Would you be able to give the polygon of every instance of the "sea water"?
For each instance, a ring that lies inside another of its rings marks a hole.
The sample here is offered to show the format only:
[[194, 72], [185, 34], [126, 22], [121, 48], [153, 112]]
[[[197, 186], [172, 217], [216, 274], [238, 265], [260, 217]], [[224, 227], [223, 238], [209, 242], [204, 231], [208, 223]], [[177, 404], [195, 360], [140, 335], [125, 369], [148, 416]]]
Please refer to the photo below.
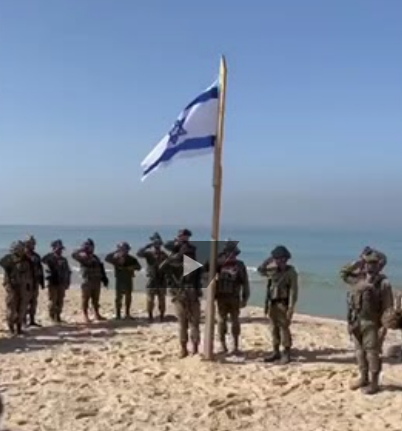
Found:
[[[229, 238], [239, 241], [241, 252], [240, 258], [244, 261], [248, 269], [252, 291], [250, 305], [262, 306], [264, 302], [266, 281], [256, 271], [257, 267], [267, 257], [274, 246], [284, 244], [292, 253], [292, 262], [296, 267], [300, 276], [300, 291], [297, 312], [327, 317], [344, 318], [346, 311], [346, 293], [345, 288], [338, 274], [341, 266], [357, 257], [365, 245], [370, 245], [386, 253], [388, 257], [386, 272], [395, 288], [402, 288], [402, 236], [400, 232], [382, 231], [355, 232], [350, 230], [291, 228], [242, 228], [222, 227], [221, 239]], [[96, 253], [101, 257], [115, 249], [117, 242], [128, 241], [135, 252], [139, 248], [149, 242], [149, 236], [157, 230], [165, 240], [173, 239], [179, 227], [150, 226], [146, 227], [99, 227], [77, 226], [72, 227], [42, 226], [0, 226], [0, 255], [6, 254], [12, 241], [25, 238], [29, 234], [34, 235], [38, 242], [37, 249], [40, 254], [50, 251], [50, 242], [56, 239], [62, 239], [66, 248], [66, 256], [70, 257], [72, 251], [80, 246], [85, 239], [90, 238], [96, 242]], [[196, 241], [208, 241], [210, 237], [210, 229], [187, 226], [193, 233], [192, 239]], [[75, 262], [70, 261], [74, 272], [73, 280], [74, 286], [79, 284], [79, 267]], [[136, 290], [143, 290], [145, 283], [145, 276], [143, 272], [136, 278]], [[111, 268], [107, 267], [111, 281], [114, 282]]]

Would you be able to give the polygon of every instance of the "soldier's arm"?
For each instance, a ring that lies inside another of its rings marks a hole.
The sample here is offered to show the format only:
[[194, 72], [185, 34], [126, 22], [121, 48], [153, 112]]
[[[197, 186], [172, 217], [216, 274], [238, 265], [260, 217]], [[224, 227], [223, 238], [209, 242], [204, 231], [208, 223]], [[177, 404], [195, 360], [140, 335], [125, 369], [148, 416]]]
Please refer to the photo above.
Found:
[[106, 255], [104, 261], [105, 259], [105, 262], [111, 265], [115, 265], [116, 261], [115, 254], [115, 252], [111, 252], [113, 253], [110, 253]]
[[339, 274], [341, 279], [347, 284], [352, 285], [356, 284], [358, 282], [360, 274], [356, 271], [360, 271], [361, 265], [361, 261], [355, 261], [353, 262], [343, 266], [341, 269]]
[[73, 252], [71, 256], [74, 260], [83, 265], [85, 265], [87, 261], [87, 260], [86, 256], [82, 254], [82, 250], [77, 250]]
[[384, 279], [382, 283], [382, 313], [389, 309], [393, 309], [394, 307], [394, 297], [391, 283], [388, 279]]
[[45, 277], [42, 264], [42, 260], [39, 254], [36, 254], [38, 269], [38, 280], [37, 280], [40, 286], [43, 288], [45, 287]]
[[265, 276], [267, 276], [268, 272], [268, 268], [267, 268], [270, 263], [272, 263], [272, 258], [267, 258], [267, 259], [263, 261], [263, 262], [257, 269], [260, 275]]
[[52, 255], [53, 254], [49, 253], [45, 255], [44, 255], [41, 260], [44, 265], [49, 265], [49, 263], [51, 260]]
[[298, 293], [299, 289], [298, 274], [294, 268], [292, 267], [289, 272], [290, 283], [289, 296], [289, 308], [294, 309], [296, 304], [298, 300]]
[[139, 262], [134, 256], [130, 256], [130, 262], [129, 268], [133, 270], [134, 271], [139, 271], [143, 268], [142, 267]]
[[243, 262], [242, 265], [242, 300], [245, 304], [249, 300], [250, 294], [250, 289], [249, 278], [246, 265]]
[[163, 244], [164, 248], [170, 252], [174, 252], [173, 251], [175, 247], [176, 243], [173, 239], [172, 241], [168, 241]]
[[11, 264], [11, 256], [8, 254], [4, 256], [0, 259], [0, 265], [4, 270], [8, 270]]
[[139, 258], [148, 259], [150, 253], [149, 248], [153, 245], [151, 244], [147, 244], [147, 245], [139, 249], [136, 254]]
[[67, 287], [69, 287], [71, 283], [71, 280], [72, 272], [71, 268], [67, 259], [65, 259], [66, 268], [67, 274]]

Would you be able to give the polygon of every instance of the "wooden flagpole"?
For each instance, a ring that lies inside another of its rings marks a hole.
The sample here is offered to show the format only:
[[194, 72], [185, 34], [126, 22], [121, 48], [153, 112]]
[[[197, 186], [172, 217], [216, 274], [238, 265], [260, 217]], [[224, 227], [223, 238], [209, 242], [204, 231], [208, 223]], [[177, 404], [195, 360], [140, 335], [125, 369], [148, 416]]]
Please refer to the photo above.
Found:
[[213, 183], [214, 192], [211, 243], [209, 278], [209, 284], [207, 289], [206, 320], [205, 325], [204, 348], [204, 359], [209, 360], [213, 360], [214, 349], [215, 323], [215, 299], [217, 262], [220, 233], [221, 200], [222, 190], [222, 153], [224, 134], [225, 106], [226, 98], [227, 70], [226, 61], [223, 55], [220, 62], [219, 97], [219, 111], [217, 136], [214, 151], [214, 160]]

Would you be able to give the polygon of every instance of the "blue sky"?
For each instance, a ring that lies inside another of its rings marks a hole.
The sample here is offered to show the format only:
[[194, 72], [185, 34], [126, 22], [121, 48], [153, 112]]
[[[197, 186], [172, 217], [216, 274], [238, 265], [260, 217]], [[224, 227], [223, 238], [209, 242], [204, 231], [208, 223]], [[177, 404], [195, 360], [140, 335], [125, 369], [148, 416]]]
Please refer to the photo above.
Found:
[[329, 2], [313, 0], [235, 2], [231, 1], [146, 0], [1, 1], [0, 7], [0, 223], [81, 224], [210, 223], [212, 159], [208, 157], [180, 162], [140, 182], [140, 162], [167, 131], [181, 109], [216, 77], [221, 52], [226, 54], [229, 68], [224, 167], [223, 220], [228, 223], [262, 225], [373, 225], [402, 226], [402, 49], [402, 1], [340, 0]]

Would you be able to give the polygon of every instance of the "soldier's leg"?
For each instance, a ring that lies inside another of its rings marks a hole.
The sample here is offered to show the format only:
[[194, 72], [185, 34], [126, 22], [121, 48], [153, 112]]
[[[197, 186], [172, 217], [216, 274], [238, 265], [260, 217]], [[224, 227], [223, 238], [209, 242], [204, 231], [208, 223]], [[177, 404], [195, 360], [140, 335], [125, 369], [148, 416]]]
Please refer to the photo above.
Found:
[[148, 316], [149, 321], [152, 322], [153, 320], [153, 312], [155, 304], [155, 293], [154, 288], [147, 288], [147, 292], [146, 299], [147, 302], [146, 305]]
[[241, 331], [240, 318], [240, 302], [239, 298], [233, 298], [229, 303], [230, 307], [229, 309], [229, 313], [231, 321], [231, 329], [233, 340], [233, 353], [239, 353], [239, 339]]
[[280, 332], [280, 336], [281, 342], [283, 348], [283, 352], [281, 358], [281, 363], [286, 364], [290, 362], [291, 358], [292, 337], [290, 329], [290, 322], [287, 315], [288, 309], [287, 305], [282, 304], [278, 304], [278, 311], [277, 318]]
[[363, 348], [366, 353], [367, 362], [369, 374], [369, 385], [364, 388], [364, 392], [369, 395], [377, 393], [379, 390], [379, 378], [382, 366], [381, 355], [381, 348], [380, 344], [378, 328], [373, 325], [371, 325], [363, 329], [363, 334], [362, 340]]
[[37, 326], [37, 327], [41, 326], [36, 321], [36, 316], [38, 304], [39, 292], [39, 285], [35, 284], [33, 288], [32, 293], [30, 304], [29, 312], [30, 326]]
[[181, 358], [188, 356], [187, 344], [188, 342], [188, 327], [189, 325], [187, 312], [185, 303], [179, 301], [175, 301], [174, 304], [177, 320], [178, 318], [179, 332], [179, 338], [181, 350], [179, 356]]
[[273, 350], [271, 354], [265, 358], [264, 362], [273, 362], [281, 358], [280, 351], [280, 346], [281, 342], [280, 335], [280, 329], [278, 319], [278, 305], [274, 303], [270, 306], [269, 310], [270, 328], [272, 340]]
[[116, 282], [115, 291], [115, 315], [116, 319], [120, 320], [121, 318], [121, 312], [123, 296], [123, 288], [125, 287], [120, 284], [122, 283]]
[[62, 320], [61, 317], [63, 310], [66, 290], [64, 286], [58, 286], [57, 290], [56, 307], [56, 321], [60, 324]]
[[10, 332], [14, 334], [16, 330], [17, 318], [17, 301], [15, 289], [7, 285], [6, 290], [6, 295], [5, 299], [6, 305], [6, 315], [7, 325]]
[[28, 293], [25, 287], [19, 287], [16, 291], [16, 311], [17, 317], [16, 315], [17, 320], [16, 327], [17, 334], [22, 334], [22, 327], [24, 320], [26, 316], [26, 309], [28, 297]]
[[125, 303], [125, 315], [126, 319], [130, 319], [131, 317], [131, 309], [133, 290], [133, 286], [134, 285], [130, 284], [126, 286], [124, 291]]
[[158, 287], [158, 305], [160, 316], [160, 320], [161, 322], [165, 319], [164, 318], [166, 311], [166, 288], [164, 288], [160, 287], [159, 289]]
[[57, 309], [57, 286], [50, 285], [52, 286], [48, 286], [48, 303], [49, 317], [52, 321], [56, 321]]
[[96, 320], [101, 321], [106, 320], [101, 316], [100, 311], [100, 304], [101, 288], [101, 284], [100, 282], [96, 282], [92, 284], [91, 295], [92, 306], [93, 306], [95, 316]]
[[199, 301], [191, 301], [189, 305], [188, 314], [189, 323], [190, 329], [190, 336], [192, 343], [193, 350], [193, 354], [197, 354], [199, 349], [200, 339], [200, 328], [201, 310], [201, 306]]
[[91, 296], [91, 285], [88, 283], [83, 283], [81, 286], [81, 300], [83, 317], [85, 322], [88, 323], [90, 322], [88, 311], [89, 311], [89, 303]]
[[351, 336], [352, 340], [354, 344], [355, 352], [356, 359], [359, 371], [360, 376], [356, 380], [351, 382], [350, 387], [351, 390], [356, 390], [367, 386], [369, 382], [368, 373], [368, 365], [367, 360], [366, 353], [363, 347], [363, 336], [360, 330], [355, 330]]
[[227, 300], [219, 298], [217, 301], [218, 321], [218, 335], [221, 346], [221, 349], [225, 354], [228, 350], [226, 342], [227, 326], [227, 317], [228, 313]]

